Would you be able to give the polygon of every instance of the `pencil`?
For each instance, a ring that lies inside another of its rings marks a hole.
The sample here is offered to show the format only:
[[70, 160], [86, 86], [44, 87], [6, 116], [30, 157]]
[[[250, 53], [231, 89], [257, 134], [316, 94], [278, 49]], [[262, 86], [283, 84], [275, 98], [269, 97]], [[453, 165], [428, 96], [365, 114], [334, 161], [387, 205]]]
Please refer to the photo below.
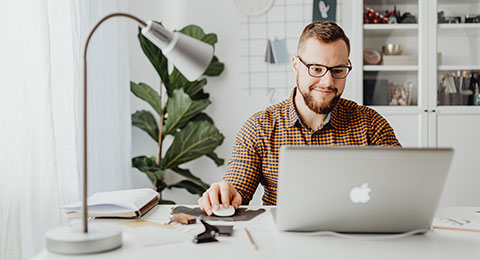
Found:
[[250, 233], [246, 227], [244, 228], [247, 235], [249, 239], [255, 250], [257, 250], [257, 246]]

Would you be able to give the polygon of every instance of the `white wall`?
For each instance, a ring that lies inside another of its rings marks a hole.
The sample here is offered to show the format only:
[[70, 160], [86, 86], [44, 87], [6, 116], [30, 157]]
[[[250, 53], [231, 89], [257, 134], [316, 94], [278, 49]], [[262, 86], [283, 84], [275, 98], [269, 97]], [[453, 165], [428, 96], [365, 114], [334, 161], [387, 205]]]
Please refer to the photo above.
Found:
[[[226, 160], [224, 166], [218, 167], [208, 158], [201, 158], [186, 165], [193, 173], [208, 183], [220, 180], [226, 169], [226, 164], [230, 158], [232, 149], [236, 134], [246, 119], [254, 113], [263, 109], [270, 104], [265, 92], [257, 91], [249, 95], [248, 91], [241, 88], [246, 76], [240, 72], [246, 70], [242, 65], [241, 53], [242, 47], [241, 35], [244, 29], [241, 24], [246, 18], [236, 7], [233, 0], [203, 0], [199, 1], [177, 0], [173, 1], [147, 0], [129, 1], [129, 12], [146, 20], [150, 19], [161, 21], [168, 29], [180, 29], [189, 24], [196, 24], [202, 27], [206, 33], [212, 32], [217, 34], [216, 55], [225, 65], [225, 70], [220, 77], [208, 78], [208, 83], [205, 88], [206, 92], [210, 93], [211, 104], [206, 111], [214, 120], [216, 125], [225, 136], [224, 143], [216, 150], [219, 156]], [[130, 26], [130, 35], [129, 39], [130, 51], [130, 70], [131, 80], [136, 82], [141, 81], [154, 86], [159, 86], [159, 77], [143, 53], [135, 36], [137, 32], [136, 26]], [[132, 156], [143, 155], [154, 155], [156, 151], [156, 144], [149, 136], [135, 127], [132, 131]], [[195, 204], [198, 197], [194, 196], [183, 190], [173, 190], [164, 192], [164, 198], [173, 200], [178, 203]], [[350, 35], [351, 23], [349, 12], [351, 12], [350, 3], [346, 0], [341, 12], [343, 19], [341, 23], [347, 34]], [[132, 168], [134, 176], [134, 186], [143, 187], [151, 185], [149, 181], [144, 174]], [[142, 109], [150, 109], [145, 103], [132, 95], [131, 100], [131, 112]], [[352, 96], [352, 88], [348, 82], [344, 97]], [[261, 193], [257, 192], [253, 203], [260, 203]], [[310, 3], [314, 1], [297, 0], [288, 2]], [[277, 0], [276, 3], [282, 3], [288, 0]]]

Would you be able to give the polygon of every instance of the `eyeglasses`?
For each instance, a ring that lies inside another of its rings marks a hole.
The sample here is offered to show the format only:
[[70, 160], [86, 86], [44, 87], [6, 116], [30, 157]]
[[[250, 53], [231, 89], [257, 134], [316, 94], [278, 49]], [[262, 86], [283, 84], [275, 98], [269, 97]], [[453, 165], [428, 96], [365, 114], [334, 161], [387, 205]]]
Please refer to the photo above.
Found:
[[300, 56], [297, 56], [301, 63], [305, 65], [307, 67], [309, 75], [313, 77], [318, 78], [322, 77], [329, 71], [331, 71], [331, 74], [333, 78], [338, 79], [343, 79], [347, 77], [352, 68], [351, 66], [342, 66], [328, 67], [324, 65], [318, 64], [308, 64], [302, 60]]

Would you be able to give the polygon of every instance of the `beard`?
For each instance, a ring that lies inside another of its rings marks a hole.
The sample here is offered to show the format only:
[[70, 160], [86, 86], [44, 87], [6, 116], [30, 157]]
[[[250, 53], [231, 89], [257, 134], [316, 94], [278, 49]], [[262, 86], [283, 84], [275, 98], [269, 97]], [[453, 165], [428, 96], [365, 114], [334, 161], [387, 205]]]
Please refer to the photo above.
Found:
[[341, 95], [337, 95], [338, 91], [338, 89], [334, 88], [329, 88], [330, 90], [334, 92], [334, 98], [329, 102], [321, 103], [316, 101], [311, 93], [312, 91], [315, 87], [313, 86], [309, 86], [309, 88], [308, 93], [303, 93], [300, 89], [298, 82], [298, 77], [297, 79], [297, 88], [302, 96], [303, 96], [304, 101], [308, 108], [315, 113], [320, 114], [327, 114], [331, 112], [339, 100]]

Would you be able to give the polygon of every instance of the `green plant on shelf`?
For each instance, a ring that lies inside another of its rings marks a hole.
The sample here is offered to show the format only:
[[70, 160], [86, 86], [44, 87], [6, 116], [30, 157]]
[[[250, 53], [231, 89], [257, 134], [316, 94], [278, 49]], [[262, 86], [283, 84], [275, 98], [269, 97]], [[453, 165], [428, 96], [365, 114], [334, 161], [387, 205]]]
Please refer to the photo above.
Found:
[[[132, 93], [149, 104], [156, 113], [155, 117], [150, 111], [143, 110], [135, 112], [132, 116], [132, 125], [146, 132], [156, 143], [158, 150], [157, 156], [139, 156], [132, 158], [132, 166], [147, 175], [160, 196], [159, 204], [175, 204], [174, 201], [162, 199], [162, 190], [174, 188], [183, 188], [193, 194], [200, 195], [210, 186], [194, 175], [189, 169], [181, 168], [182, 164], [204, 156], [211, 158], [217, 166], [224, 165], [224, 160], [218, 157], [214, 150], [223, 143], [224, 137], [215, 126], [213, 121], [204, 111], [210, 103], [209, 94], [204, 92], [204, 87], [207, 83], [206, 76], [218, 76], [224, 71], [224, 65], [215, 55], [209, 66], [202, 77], [192, 82], [189, 81], [174, 67], [169, 74], [169, 66], [167, 58], [163, 55], [162, 51], [141, 34], [139, 29], [138, 38], [143, 51], [159, 75], [161, 82], [158, 91], [143, 83], [130, 82]], [[217, 35], [213, 33], [206, 34], [200, 26], [190, 25], [183, 28], [179, 32], [200, 40], [214, 46], [217, 42]], [[182, 176], [183, 180], [170, 184], [165, 182], [165, 175], [173, 173]], [[163, 140], [169, 135], [173, 136], [173, 140], [168, 148], [164, 146]], [[162, 89], [166, 96], [166, 103], [162, 102]], [[164, 154], [162, 152], [163, 148], [167, 149]]]

